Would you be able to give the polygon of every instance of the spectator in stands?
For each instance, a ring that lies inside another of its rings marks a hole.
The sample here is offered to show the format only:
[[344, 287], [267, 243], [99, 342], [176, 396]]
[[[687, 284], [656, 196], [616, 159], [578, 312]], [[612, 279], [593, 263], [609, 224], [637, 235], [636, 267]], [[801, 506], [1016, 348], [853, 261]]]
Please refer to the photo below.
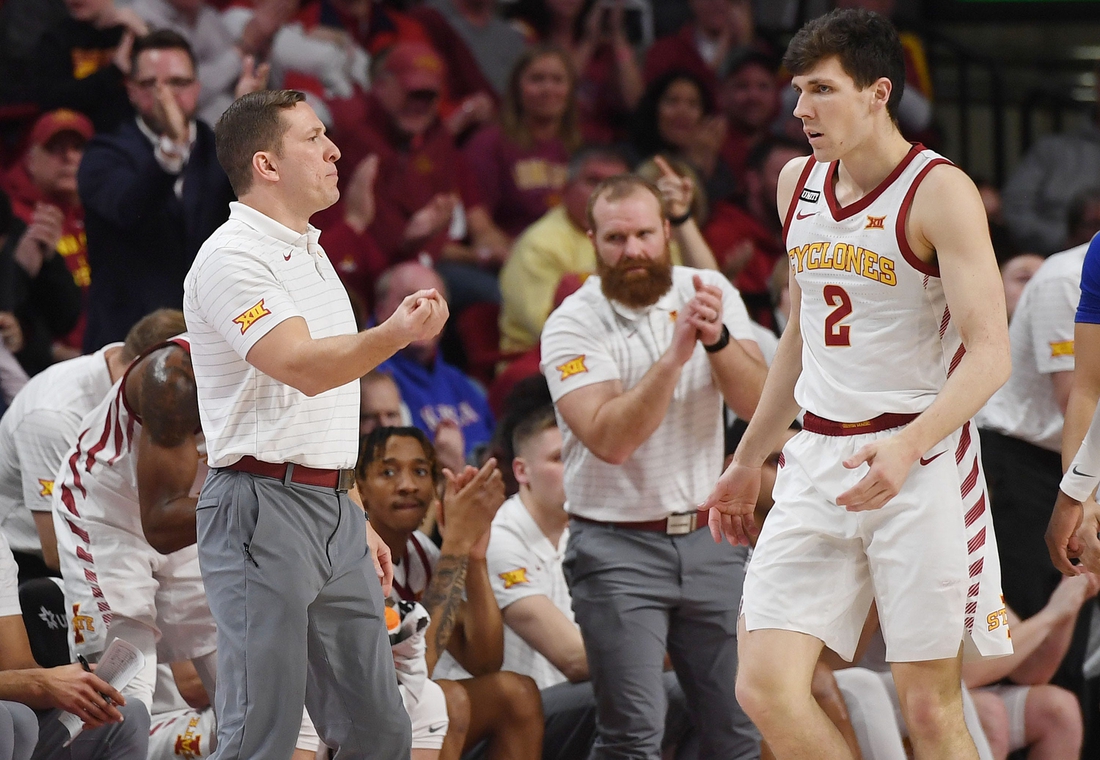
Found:
[[551, 43], [570, 53], [579, 84], [577, 92], [579, 117], [584, 141], [594, 143], [607, 143], [626, 137], [628, 120], [643, 95], [644, 83], [640, 67], [624, 26], [622, 4], [609, 6], [593, 0], [518, 0], [510, 10], [511, 16], [521, 27], [530, 42]]
[[[595, 697], [591, 686], [583, 639], [573, 617], [572, 602], [561, 566], [569, 535], [563, 483], [562, 440], [552, 404], [548, 402], [518, 419], [512, 435], [513, 471], [520, 491], [502, 505], [493, 522], [487, 557], [489, 575], [504, 622], [504, 669], [532, 677], [540, 688], [546, 725], [543, 760], [587, 757], [595, 738]], [[679, 743], [687, 727], [683, 693], [672, 671], [664, 673], [665, 690], [670, 703], [664, 747]]]
[[726, 118], [717, 114], [715, 101], [701, 80], [694, 74], [685, 70], [670, 70], [660, 75], [648, 85], [634, 119], [632, 144], [639, 158], [647, 158], [659, 153], [685, 161], [690, 164], [702, 180], [706, 197], [710, 203], [730, 198], [736, 188], [736, 180], [721, 154], [726, 132]]
[[360, 436], [365, 436], [378, 427], [399, 427], [405, 424], [402, 399], [396, 383], [391, 375], [376, 368], [361, 378]]
[[503, 655], [502, 624], [486, 568], [485, 555], [491, 522], [503, 500], [503, 484], [495, 460], [489, 460], [478, 472], [471, 467], [456, 475], [448, 472], [440, 510], [445, 533], [440, 549], [416, 529], [438, 496], [437, 487], [442, 478], [430, 442], [417, 428], [378, 428], [364, 439], [356, 471], [357, 486], [372, 524], [390, 548], [394, 566], [393, 596], [410, 601], [420, 600], [432, 617], [427, 633], [427, 668], [434, 674], [442, 656], [452, 657], [474, 677], [457, 681], [439, 681], [447, 697], [450, 724], [441, 757], [450, 759], [488, 738], [490, 757], [523, 760], [539, 756], [542, 741], [542, 716], [537, 688], [530, 678], [499, 670]]
[[508, 86], [509, 76], [527, 45], [523, 34], [512, 25], [502, 20], [497, 13], [498, 0], [429, 0], [427, 5], [440, 13], [464, 41], [476, 59], [482, 73], [492, 85], [498, 95], [504, 96]]
[[[1007, 383], [990, 398], [977, 417], [989, 502], [996, 532], [1005, 603], [1025, 620], [1041, 612], [1062, 578], [1049, 557], [1043, 536], [1054, 507], [1063, 470], [1060, 456], [1065, 416], [1074, 379], [1075, 361], [1074, 318], [1081, 295], [1081, 275], [1088, 244], [1064, 251], [1047, 259], [1023, 289], [1009, 328], [1013, 370]], [[1076, 692], [1081, 689], [1087, 623], [1072, 647], [1055, 682]]]
[[[426, 44], [400, 43], [383, 54], [376, 64], [373, 85], [365, 113], [340, 115], [334, 131], [341, 146], [341, 189], [346, 189], [351, 170], [370, 154], [378, 155], [377, 183], [387, 191], [376, 196], [373, 222], [366, 228], [390, 265], [426, 254], [435, 261], [452, 295], [451, 308], [456, 313], [470, 303], [500, 301], [496, 275], [484, 266], [499, 266], [508, 254], [509, 240], [496, 226], [482, 203], [451, 135], [440, 120], [439, 103], [445, 71], [443, 61]], [[339, 205], [317, 219], [326, 220], [342, 212]]]
[[[13, 760], [58, 760], [63, 757], [78, 760], [146, 760], [150, 724], [148, 710], [136, 699], [130, 705], [114, 687], [76, 663], [47, 669], [40, 667], [33, 658], [21, 612], [17, 587], [17, 569], [6, 542], [0, 534], [0, 687], [5, 699], [0, 704], [0, 740]], [[86, 729], [68, 748], [69, 732], [58, 720], [63, 710], [83, 718]]]
[[159, 307], [178, 308], [182, 305], [183, 280], [199, 247], [228, 216], [228, 204], [233, 198], [231, 187], [216, 158], [212, 129], [194, 118], [199, 92], [193, 55], [187, 41], [172, 31], [156, 31], [133, 43], [132, 75], [127, 82], [127, 91], [138, 116], [108, 135], [97, 135], [86, 148], [78, 176], [80, 196], [84, 206], [92, 280], [88, 298], [88, 320], [84, 343], [85, 351], [95, 350], [109, 342], [120, 340], [138, 319]]
[[720, 154], [733, 174], [736, 182], [740, 185], [746, 161], [753, 148], [767, 139], [779, 114], [780, 92], [777, 61], [770, 56], [755, 50], [749, 50], [733, 60], [720, 86], [721, 109], [726, 118], [726, 131]]
[[251, 20], [238, 38], [231, 30], [219, 11], [203, 0], [133, 0], [132, 8], [146, 23], [150, 29], [174, 31], [186, 40], [193, 51], [199, 88], [195, 117], [212, 126], [231, 103], [242, 94], [266, 87], [269, 64], [258, 65], [260, 56], [267, 56], [273, 37], [282, 23], [289, 19], [294, 4], [265, 2], [259, 3]]
[[1078, 193], [1072, 200], [1067, 210], [1067, 225], [1068, 233], [1066, 245], [1067, 248], [1087, 243], [1100, 231], [1100, 188], [1092, 187]]
[[1012, 633], [1013, 655], [1000, 658], [976, 659], [963, 664], [964, 682], [969, 689], [995, 760], [1004, 760], [1011, 753], [1027, 748], [1031, 758], [1080, 758], [1083, 730], [1081, 707], [1075, 694], [1049, 683], [1067, 653], [1082, 606], [1095, 596], [1100, 585], [1100, 578], [1087, 573], [1076, 577], [1063, 577], [1044, 608], [1027, 620], [1020, 620], [1010, 607], [1005, 610]]
[[762, 325], [772, 328], [776, 326], [771, 313], [773, 306], [769, 291], [769, 283], [777, 262], [786, 258], [782, 234], [782, 220], [786, 212], [780, 214], [776, 207], [776, 196], [779, 174], [786, 163], [799, 156], [809, 156], [809, 146], [804, 142], [782, 137], [768, 137], [753, 148], [742, 176], [744, 181], [743, 205], [722, 201], [714, 204], [703, 234], [714, 252], [720, 268], [739, 290], [753, 319]]
[[[1065, 248], [1070, 233], [1068, 215], [1073, 199], [1096, 185], [1096, 178], [1100, 173], [1100, 103], [1090, 122], [1079, 130], [1063, 134], [1048, 135], [1039, 139], [1022, 158], [1003, 189], [1003, 205], [1005, 219], [1017, 242], [1024, 249], [1046, 255]], [[1096, 85], [1100, 93], [1100, 77]]]
[[670, 70], [690, 71], [702, 82], [711, 100], [717, 99], [719, 77], [731, 55], [737, 55], [754, 44], [755, 32], [751, 0], [689, 0], [692, 18], [676, 34], [657, 40], [647, 52], [645, 63], [645, 80], [650, 83]]
[[[441, 424], [447, 423], [455, 425], [462, 434], [465, 446], [464, 456], [469, 457], [475, 447], [490, 440], [493, 428], [493, 419], [484, 395], [460, 370], [445, 362], [438, 349], [439, 335], [430, 340], [411, 344], [381, 365], [380, 369], [392, 375], [409, 410], [414, 426], [436, 437]], [[377, 284], [375, 317], [378, 325], [393, 314], [404, 298], [422, 289], [433, 288], [444, 294], [448, 291], [436, 271], [416, 262], [406, 262], [391, 269], [382, 275]]]
[[58, 249], [63, 232], [64, 214], [57, 208], [43, 203], [36, 213], [33, 209], [29, 226], [14, 214], [7, 194], [0, 189], [0, 331], [4, 332], [6, 348], [16, 356], [27, 374], [36, 374], [54, 362], [53, 342], [69, 334], [78, 324], [82, 307], [82, 294]]
[[92, 119], [97, 131], [111, 131], [133, 113], [123, 85], [131, 70], [131, 49], [136, 38], [147, 33], [147, 26], [132, 9], [116, 7], [113, 0], [64, 0], [70, 16], [43, 35], [30, 59], [33, 63], [30, 73], [35, 82], [30, 94], [43, 110], [69, 108], [84, 113]]
[[[77, 171], [87, 142], [95, 132], [91, 122], [85, 115], [66, 109], [59, 109], [41, 115], [32, 128], [26, 153], [0, 180], [0, 185], [10, 196], [15, 214], [30, 227], [49, 228], [51, 238], [58, 233], [58, 240], [52, 248], [42, 252], [42, 256], [60, 254], [76, 285], [86, 294], [90, 281], [82, 208], [77, 190]], [[75, 329], [52, 351], [55, 360], [72, 358], [81, 352], [84, 322], [83, 317]]]
[[580, 144], [575, 95], [576, 82], [568, 55], [558, 48], [538, 44], [524, 52], [511, 72], [501, 112], [501, 124], [489, 126], [479, 131], [465, 146], [464, 153], [469, 169], [473, 172], [483, 204], [502, 231], [513, 237], [519, 235], [558, 202], [565, 181], [570, 153]]
[[20, 567], [20, 581], [60, 572], [51, 503], [55, 475], [61, 466], [65, 452], [75, 443], [83, 417], [99, 403], [133, 360], [149, 348], [185, 331], [182, 312], [170, 310], [158, 310], [139, 321], [129, 332], [124, 343], [110, 344], [95, 353], [58, 364], [37, 375], [17, 397], [0, 422], [0, 526]]
[[1024, 252], [1013, 255], [1002, 261], [999, 267], [1002, 278], [1006, 301], [1007, 316], [1011, 320], [1024, 288], [1046, 260], [1038, 254]]
[[[623, 154], [611, 148], [593, 146], [579, 150], [571, 159], [561, 204], [548, 212], [519, 238], [501, 275], [503, 298], [500, 323], [502, 353], [511, 354], [529, 351], [537, 345], [543, 325], [553, 306], [582, 285], [583, 279], [596, 270], [596, 254], [587, 232], [586, 208], [594, 188], [603, 180], [628, 171]], [[713, 255], [703, 239], [690, 212], [694, 197], [693, 185], [669, 170], [661, 182], [670, 215], [675, 217], [673, 261], [700, 268], [716, 268]]]
[[[335, 41], [343, 47], [357, 45], [374, 57], [382, 55], [390, 48], [402, 43], [430, 46], [445, 60], [444, 81], [439, 93], [440, 107], [444, 123], [454, 136], [460, 135], [468, 129], [491, 119], [494, 111], [493, 87], [482, 75], [476, 60], [461, 38], [447, 23], [445, 18], [434, 9], [421, 7], [411, 9], [407, 12], [397, 10], [389, 4], [365, 0], [318, 0], [304, 4], [296, 18], [313, 37]], [[356, 92], [348, 102], [328, 102], [339, 122], [338, 111], [351, 111], [343, 120], [355, 121], [361, 112], [362, 100]]]

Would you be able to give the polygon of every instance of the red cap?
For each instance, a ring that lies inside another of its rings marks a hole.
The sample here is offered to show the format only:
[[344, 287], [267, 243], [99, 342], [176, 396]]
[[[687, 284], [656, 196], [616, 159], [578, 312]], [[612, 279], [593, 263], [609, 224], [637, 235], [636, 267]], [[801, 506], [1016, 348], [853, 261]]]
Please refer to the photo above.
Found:
[[88, 117], [78, 112], [67, 109], [58, 109], [46, 113], [39, 117], [33, 126], [29, 137], [31, 145], [44, 145], [60, 133], [71, 132], [78, 134], [86, 141], [94, 135], [94, 127]]
[[445, 69], [443, 61], [431, 47], [423, 43], [415, 42], [402, 42], [394, 45], [388, 53], [383, 63], [383, 69], [393, 75], [406, 91], [423, 90], [431, 90], [438, 93], [442, 90]]

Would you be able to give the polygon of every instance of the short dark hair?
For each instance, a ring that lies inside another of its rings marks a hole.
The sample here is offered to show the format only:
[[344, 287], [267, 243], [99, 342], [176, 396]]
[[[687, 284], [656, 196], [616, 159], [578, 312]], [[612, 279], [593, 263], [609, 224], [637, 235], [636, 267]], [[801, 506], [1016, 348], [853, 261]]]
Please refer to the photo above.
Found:
[[197, 69], [195, 54], [189, 42], [181, 34], [169, 29], [157, 29], [135, 39], [131, 52], [131, 75], [136, 71], [138, 59], [141, 53], [150, 50], [167, 50], [176, 49], [184, 51], [190, 60], [193, 69]]
[[362, 437], [358, 459], [355, 470], [356, 478], [360, 480], [365, 479], [370, 465], [382, 456], [388, 443], [392, 438], [399, 437], [413, 438], [419, 442], [429, 463], [433, 481], [438, 487], [442, 484], [442, 473], [434, 447], [425, 433], [418, 428], [411, 427], [379, 427]]
[[524, 449], [529, 442], [544, 431], [559, 426], [552, 403], [535, 408], [518, 419], [512, 432], [512, 449], [514, 456], [521, 456]]
[[566, 183], [576, 181], [585, 165], [590, 161], [599, 161], [611, 163], [618, 163], [629, 170], [631, 163], [623, 151], [611, 145], [595, 144], [586, 144], [577, 149], [570, 157], [567, 168]]
[[261, 90], [243, 96], [230, 105], [218, 120], [215, 129], [215, 143], [218, 160], [229, 179], [235, 193], [239, 197], [250, 189], [252, 184], [252, 159], [257, 152], [270, 151], [279, 156], [286, 127], [280, 117], [282, 111], [289, 110], [305, 100], [305, 94], [296, 90]]
[[599, 199], [604, 198], [608, 201], [615, 201], [624, 199], [638, 192], [647, 192], [653, 195], [657, 200], [662, 220], [666, 220], [668, 216], [664, 199], [660, 191], [654, 183], [634, 174], [622, 174], [605, 179], [594, 189], [588, 201], [586, 209], [586, 222], [590, 231], [595, 232], [596, 228], [593, 211], [596, 203]]
[[122, 357], [129, 363], [150, 349], [187, 331], [182, 310], [162, 308], [152, 312], [135, 323], [127, 333], [123, 348]]
[[904, 51], [896, 29], [884, 16], [862, 9], [844, 9], [832, 11], [805, 24], [792, 39], [783, 58], [783, 64], [794, 76], [804, 74], [828, 58], [836, 57], [845, 73], [850, 76], [858, 88], [863, 89], [871, 85], [880, 78], [888, 78], [893, 86], [886, 106], [889, 114], [896, 123], [898, 107], [905, 87], [905, 66]]

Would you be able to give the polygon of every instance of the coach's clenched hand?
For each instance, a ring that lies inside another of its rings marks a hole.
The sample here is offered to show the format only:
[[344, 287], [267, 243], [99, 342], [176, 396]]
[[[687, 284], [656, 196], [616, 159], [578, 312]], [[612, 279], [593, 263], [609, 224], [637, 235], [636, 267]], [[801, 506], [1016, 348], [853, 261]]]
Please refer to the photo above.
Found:
[[395, 329], [405, 344], [431, 339], [441, 331], [449, 315], [448, 305], [440, 293], [434, 289], [427, 289], [418, 291], [406, 297], [392, 315], [384, 323]]

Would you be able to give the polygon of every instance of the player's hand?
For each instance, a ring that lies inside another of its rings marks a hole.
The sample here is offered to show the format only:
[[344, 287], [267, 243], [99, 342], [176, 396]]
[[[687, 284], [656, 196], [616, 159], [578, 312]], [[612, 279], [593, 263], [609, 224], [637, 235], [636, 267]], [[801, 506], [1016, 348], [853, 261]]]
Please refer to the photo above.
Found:
[[709, 511], [708, 523], [714, 541], [720, 543], [723, 537], [732, 545], [750, 545], [758, 531], [753, 517], [760, 489], [761, 469], [740, 464], [735, 461], [722, 473], [714, 489], [699, 509]]
[[122, 722], [123, 716], [119, 710], [104, 697], [119, 705], [124, 705], [126, 700], [117, 690], [94, 674], [85, 671], [81, 665], [74, 664], [36, 671], [50, 704], [78, 716], [83, 720], [86, 728], [92, 729], [108, 723]]
[[1060, 490], [1045, 534], [1045, 540], [1052, 563], [1063, 574], [1071, 576], [1081, 573], [1082, 569], [1072, 564], [1070, 560], [1080, 557], [1082, 548], [1076, 534], [1083, 522], [1083, 505]]
[[1100, 530], [1100, 507], [1094, 499], [1090, 499], [1082, 504], [1083, 512], [1082, 519], [1075, 536], [1079, 552], [1081, 565], [1087, 572], [1100, 574], [1100, 539], [1097, 534]]
[[1046, 606], [1050, 611], [1062, 619], [1072, 619], [1076, 617], [1082, 605], [1096, 593], [1095, 588], [1096, 576], [1083, 572], [1079, 575], [1063, 577], [1051, 595]]
[[344, 220], [357, 233], [361, 234], [373, 221], [376, 209], [374, 188], [379, 166], [379, 158], [375, 153], [365, 158], [355, 167], [344, 196], [345, 204]]
[[670, 217], [681, 217], [690, 210], [694, 194], [694, 184], [691, 178], [687, 176], [679, 176], [663, 156], [658, 155], [654, 157], [654, 162], [663, 174], [654, 182], [660, 191]]
[[874, 441], [864, 446], [854, 455], [843, 462], [844, 468], [855, 469], [866, 462], [870, 467], [869, 472], [855, 485], [837, 497], [837, 504], [852, 512], [874, 510], [882, 507], [899, 492], [910, 470], [920, 455], [912, 450], [898, 434]]
[[698, 338], [704, 346], [712, 345], [720, 339], [723, 327], [723, 321], [722, 290], [717, 286], [704, 283], [699, 275], [693, 275], [693, 282], [696, 292], [695, 297], [685, 305], [689, 321], [697, 328]]
[[381, 585], [384, 597], [388, 597], [392, 591], [393, 570], [392, 557], [390, 549], [377, 533], [368, 520], [366, 527], [367, 542], [371, 558]]
[[484, 553], [492, 521], [505, 498], [503, 478], [495, 458], [490, 458], [479, 470], [469, 467], [457, 475], [448, 469], [443, 470], [446, 481], [443, 500], [443, 507], [440, 512], [445, 542], [452, 542], [474, 559], [484, 559]]
[[448, 305], [439, 292], [432, 288], [418, 291], [406, 297], [391, 316], [384, 323], [398, 330], [406, 345], [414, 342], [431, 339], [441, 331], [449, 315]]

